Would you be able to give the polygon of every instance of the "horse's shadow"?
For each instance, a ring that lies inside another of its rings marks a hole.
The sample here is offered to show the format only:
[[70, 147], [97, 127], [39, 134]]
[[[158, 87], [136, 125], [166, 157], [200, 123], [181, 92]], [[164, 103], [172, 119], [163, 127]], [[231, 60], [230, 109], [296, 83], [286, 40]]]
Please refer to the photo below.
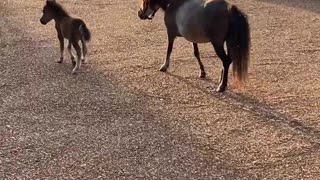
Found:
[[[265, 102], [261, 102], [256, 98], [247, 94], [237, 93], [238, 92], [233, 92], [229, 90], [223, 93], [216, 92], [213, 87], [209, 89], [207, 88], [198, 86], [190, 82], [184, 78], [174, 74], [168, 73], [167, 74], [188, 85], [193, 88], [199, 90], [205, 94], [227, 103], [233, 106], [234, 108], [249, 112], [250, 113], [259, 118], [255, 118], [258, 120], [276, 127], [284, 128], [285, 129], [289, 129], [297, 134], [302, 135], [300, 136], [306, 137], [313, 142], [320, 144], [320, 130], [310, 127], [305, 124], [301, 120], [294, 118], [287, 114], [282, 113], [273, 108], [273, 107]], [[206, 105], [210, 107], [210, 104]]]

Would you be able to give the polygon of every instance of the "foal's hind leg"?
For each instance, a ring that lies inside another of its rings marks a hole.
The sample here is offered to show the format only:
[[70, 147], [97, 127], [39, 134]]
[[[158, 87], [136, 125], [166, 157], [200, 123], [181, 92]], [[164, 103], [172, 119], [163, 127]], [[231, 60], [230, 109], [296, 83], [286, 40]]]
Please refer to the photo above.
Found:
[[206, 73], [205, 72], [204, 67], [201, 61], [198, 47], [197, 43], [193, 43], [194, 51], [194, 55], [197, 59], [198, 63], [200, 67], [201, 72], [200, 74], [200, 78], [204, 78], [206, 77]]
[[223, 64], [223, 67], [221, 77], [220, 83], [217, 89], [218, 92], [224, 92], [227, 86], [228, 80], [228, 75], [229, 67], [232, 61], [231, 60], [231, 59], [226, 53], [224, 49], [223, 45], [217, 45], [213, 43], [212, 43], [216, 52], [217, 55], [221, 60]]
[[76, 51], [77, 55], [76, 65], [75, 66], [72, 72], [74, 74], [76, 74], [80, 68], [81, 64], [81, 49], [78, 42], [76, 41], [72, 41], [72, 44]]
[[165, 72], [166, 72], [169, 66], [171, 53], [173, 48], [173, 44], [176, 36], [169, 34], [168, 35], [168, 43], [167, 54], [166, 59], [163, 65], [161, 66], [160, 71]]
[[88, 60], [86, 58], [87, 51], [87, 47], [85, 41], [82, 40], [81, 43], [82, 41], [82, 50], [83, 54], [82, 61], [84, 63], [88, 63]]
[[71, 42], [69, 39], [68, 46], [67, 48], [71, 58], [71, 61], [74, 67], [76, 65], [75, 58], [72, 52], [71, 47]]
[[58, 37], [60, 44], [60, 54], [61, 52], [60, 60], [57, 61], [57, 63], [62, 63], [64, 58], [63, 59], [64, 45], [64, 38], [62, 34], [60, 33], [62, 32], [58, 32]]

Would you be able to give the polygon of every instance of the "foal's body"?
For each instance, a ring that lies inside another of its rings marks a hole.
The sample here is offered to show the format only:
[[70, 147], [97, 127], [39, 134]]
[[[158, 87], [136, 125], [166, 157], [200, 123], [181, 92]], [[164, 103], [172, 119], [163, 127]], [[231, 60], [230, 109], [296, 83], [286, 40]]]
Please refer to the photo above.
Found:
[[[237, 7], [230, 4], [223, 0], [140, 0], [140, 9], [138, 14], [141, 19], [152, 19], [156, 12], [159, 8], [163, 9], [165, 13], [164, 18], [165, 24], [167, 28], [168, 42], [167, 56], [165, 61], [159, 70], [166, 72], [169, 66], [170, 56], [173, 48], [173, 44], [176, 37], [183, 37], [187, 40], [193, 43], [194, 50], [194, 54], [199, 64], [201, 72], [200, 77], [204, 78], [206, 75], [204, 68], [199, 56], [198, 43], [206, 43], [210, 42], [213, 46], [218, 56], [222, 61], [223, 67], [220, 84], [217, 91], [221, 92], [226, 89], [228, 78], [228, 70], [231, 63], [234, 62], [233, 69], [234, 73], [240, 82], [244, 80], [247, 74], [248, 63], [249, 59], [250, 35], [249, 26], [246, 17]], [[224, 49], [224, 45], [225, 41], [227, 45], [228, 55]]]
[[[55, 2], [55, 0], [47, 0], [47, 3], [44, 8], [43, 11], [44, 14], [40, 20], [42, 24], [47, 24], [50, 20], [54, 19], [58, 37], [60, 44], [60, 50], [61, 54], [60, 59], [57, 63], [62, 63], [64, 59], [63, 55], [64, 49], [64, 39], [68, 39], [68, 50], [71, 57], [72, 64], [75, 66], [72, 73], [77, 73], [81, 65], [81, 61], [85, 62], [85, 57], [87, 52], [86, 41], [89, 41], [91, 37], [90, 32], [87, 28], [83, 20], [76, 18], [71, 17], [62, 7], [61, 5]], [[71, 46], [73, 46], [77, 53], [77, 61], [73, 60], [75, 59], [71, 51]], [[81, 41], [82, 47], [82, 53], [79, 45], [79, 41]]]
[[[83, 33], [80, 31], [80, 27], [85, 23], [80, 19], [78, 19], [69, 16], [65, 17], [60, 20], [56, 20], [55, 23], [55, 27], [57, 31], [59, 42], [60, 42], [61, 54], [60, 61], [59, 59], [58, 63], [62, 63], [64, 59], [63, 57], [64, 45], [64, 39], [68, 39], [68, 49], [73, 65], [76, 65], [76, 62], [74, 61], [74, 57], [71, 51], [71, 45], [73, 45], [76, 50], [80, 48], [78, 43], [77, 42], [81, 41], [82, 45], [82, 53], [83, 57], [82, 57], [77, 54], [77, 56], [81, 57], [83, 62], [85, 62], [85, 58], [87, 51], [86, 43], [83, 37]], [[74, 27], [79, 27], [78, 29], [74, 29]]]

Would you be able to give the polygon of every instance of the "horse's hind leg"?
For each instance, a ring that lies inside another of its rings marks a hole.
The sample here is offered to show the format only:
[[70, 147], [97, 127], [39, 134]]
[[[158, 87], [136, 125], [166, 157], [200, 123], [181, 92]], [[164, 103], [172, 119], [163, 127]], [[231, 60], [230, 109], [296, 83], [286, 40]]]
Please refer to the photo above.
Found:
[[175, 38], [175, 36], [168, 33], [168, 43], [167, 54], [166, 59], [163, 65], [161, 66], [160, 71], [165, 72], [166, 72], [169, 66], [171, 53], [172, 53], [173, 46]]
[[201, 61], [198, 47], [197, 43], [193, 43], [194, 53], [194, 55], [196, 58], [200, 67], [201, 72], [200, 73], [200, 78], [204, 78], [206, 77], [206, 73], [205, 72], [204, 67]]
[[63, 35], [59, 32], [58, 33], [58, 37], [60, 44], [60, 54], [61, 52], [60, 60], [56, 62], [58, 63], [62, 63], [64, 58], [63, 59], [64, 45], [64, 39]]
[[72, 44], [76, 51], [77, 55], [76, 65], [75, 66], [72, 72], [74, 74], [76, 74], [80, 68], [81, 64], [81, 49], [78, 42], [76, 41], [72, 41]]
[[223, 45], [217, 45], [213, 43], [212, 43], [216, 52], [217, 55], [221, 60], [223, 64], [223, 67], [221, 77], [220, 83], [217, 89], [218, 92], [224, 92], [227, 86], [228, 80], [228, 75], [229, 67], [232, 61], [231, 60], [231, 59], [226, 53], [224, 49]]
[[72, 52], [71, 47], [72, 49], [71, 45], [71, 41], [69, 39], [68, 47], [67, 48], [71, 58], [71, 61], [74, 67], [76, 65], [75, 58]]
[[82, 40], [81, 43], [82, 41], [82, 47], [83, 57], [81, 58], [83, 63], [87, 63], [88, 61], [86, 58], [87, 51], [87, 47], [85, 41]]

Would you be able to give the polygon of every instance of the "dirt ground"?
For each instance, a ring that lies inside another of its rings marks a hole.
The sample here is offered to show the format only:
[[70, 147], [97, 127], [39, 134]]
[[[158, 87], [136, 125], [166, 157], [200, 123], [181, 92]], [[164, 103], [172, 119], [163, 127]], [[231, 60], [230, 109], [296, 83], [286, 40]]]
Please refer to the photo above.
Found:
[[60, 0], [69, 11], [84, 19], [92, 33], [92, 40], [89, 45], [89, 64], [83, 65], [79, 74], [75, 76], [71, 74], [72, 67], [67, 52], [65, 64], [54, 63], [59, 59], [59, 47], [53, 23], [44, 26], [39, 23], [44, 3], [42, 0], [1, 0], [0, 5], [0, 122], [0, 179], [320, 179], [320, 15], [320, 2], [316, 0], [233, 0], [250, 18], [252, 42], [249, 82], [245, 92], [238, 92], [232, 88], [221, 94], [214, 91], [217, 86], [221, 67], [221, 63], [208, 43], [200, 45], [200, 51], [208, 76], [204, 81], [197, 77], [200, 72], [190, 43], [183, 39], [178, 39], [175, 44], [169, 73], [162, 73], [158, 71], [165, 58], [167, 41], [162, 12], [158, 12], [153, 21], [141, 21], [137, 16], [137, 1], [85, 0]]

